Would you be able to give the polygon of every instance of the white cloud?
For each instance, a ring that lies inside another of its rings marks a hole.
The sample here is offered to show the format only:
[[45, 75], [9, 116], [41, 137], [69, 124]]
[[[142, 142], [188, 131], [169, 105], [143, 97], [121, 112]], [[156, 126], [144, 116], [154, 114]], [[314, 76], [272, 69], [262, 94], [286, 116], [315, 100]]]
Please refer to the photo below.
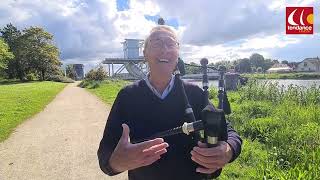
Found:
[[[314, 0], [297, 0], [281, 1], [277, 0], [267, 1], [254, 1], [250, 0], [240, 1], [216, 1], [204, 0], [195, 2], [193, 1], [184, 1], [182, 4], [181, 1], [161, 0], [154, 0], [155, 3], [158, 3], [161, 10], [160, 13], [169, 18], [176, 18], [181, 26], [179, 27], [182, 40], [182, 46], [181, 53], [187, 61], [195, 61], [204, 57], [211, 57], [212, 62], [220, 60], [232, 60], [241, 57], [248, 57], [253, 53], [260, 53], [266, 57], [271, 58], [274, 56], [283, 58], [286, 57], [292, 57], [285, 48], [294, 47], [298, 48], [300, 44], [307, 44], [303, 41], [316, 41], [316, 38], [304, 38], [305, 36], [298, 35], [296, 36], [285, 35], [285, 6], [314, 6], [315, 11], [314, 18], [319, 16]], [[306, 57], [314, 55], [314, 53], [309, 53], [301, 51], [299, 53]], [[318, 24], [314, 24], [316, 34]], [[281, 52], [287, 53], [280, 56]], [[292, 54], [297, 54], [297, 52], [292, 52]]]
[[270, 35], [272, 36], [263, 37], [259, 37], [250, 39], [246, 39], [245, 42], [240, 45], [240, 48], [243, 49], [251, 49], [255, 50], [273, 48], [281, 48], [285, 47], [290, 44], [295, 44], [300, 42], [300, 39], [286, 36], [285, 37], [278, 35]]
[[[117, 34], [113, 25], [113, 22], [116, 15], [116, 0], [108, 1], [96, 1], [84, 0], [80, 1], [76, 0], [72, 1], [57, 0], [37, 1], [30, 1], [24, 0], [10, 1], [8, 0], [1, 3], [0, 10], [6, 10], [7, 13], [0, 13], [0, 24], [2, 27], [6, 24], [10, 22], [22, 29], [32, 26], [40, 26], [54, 35], [55, 41], [61, 52], [61, 57], [66, 63], [83, 62], [90, 62], [90, 60], [102, 60], [106, 55], [114, 53], [117, 49], [115, 45], [112, 41]], [[24, 17], [22, 18], [15, 18], [17, 17]]]
[[204, 57], [208, 58], [210, 62], [215, 62], [223, 60], [228, 61], [236, 60], [236, 59], [248, 57], [253, 53], [258, 53], [262, 55], [267, 58], [273, 58], [271, 51], [272, 52], [276, 52], [276, 48], [278, 50], [286, 47], [289, 45], [293, 45], [301, 43], [301, 38], [287, 37], [288, 36], [283, 37], [279, 35], [272, 35], [270, 36], [261, 36], [244, 39], [238, 41], [234, 43], [229, 44], [227, 43], [225, 44], [206, 46], [184, 45], [181, 50], [182, 57], [187, 61], [197, 62]]
[[[298, 48], [302, 45], [312, 45], [317, 43], [307, 43], [306, 41], [316, 41], [320, 38], [305, 36], [285, 36], [285, 6], [314, 6], [315, 28], [315, 32], [319, 31], [319, 22], [315, 19], [320, 15], [314, 0], [297, 0], [281, 1], [277, 0], [267, 1], [238, 0], [214, 1], [208, 0], [194, 1], [148, 0], [130, 0], [129, 9], [117, 12], [116, 0], [35, 0], [31, 1], [25, 0], [2, 0], [0, 6], [0, 27], [11, 22], [21, 29], [31, 26], [41, 26], [54, 35], [56, 43], [61, 50], [63, 62], [70, 63], [81, 63], [93, 65], [107, 57], [119, 57], [123, 56], [121, 42], [126, 38], [135, 38], [144, 39], [152, 27], [157, 24], [144, 18], [145, 15], [160, 15], [167, 19], [176, 19], [179, 25], [176, 29], [182, 45], [181, 50], [181, 56], [187, 61], [198, 61], [203, 57], [208, 57], [211, 62], [222, 60], [230, 60], [247, 57], [256, 52], [260, 53], [267, 57], [291, 57], [288, 53], [295, 54], [295, 56], [307, 56], [315, 55], [315, 51], [295, 51], [294, 48]], [[290, 52], [286, 48], [294, 51]]]

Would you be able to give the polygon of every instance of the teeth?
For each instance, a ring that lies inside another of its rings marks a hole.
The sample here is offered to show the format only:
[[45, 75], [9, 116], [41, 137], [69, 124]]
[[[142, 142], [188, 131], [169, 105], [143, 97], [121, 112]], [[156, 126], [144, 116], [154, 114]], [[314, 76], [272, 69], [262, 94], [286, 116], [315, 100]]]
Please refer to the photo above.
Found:
[[166, 59], [159, 59], [160, 62], [168, 62], [166, 63], [170, 62]]

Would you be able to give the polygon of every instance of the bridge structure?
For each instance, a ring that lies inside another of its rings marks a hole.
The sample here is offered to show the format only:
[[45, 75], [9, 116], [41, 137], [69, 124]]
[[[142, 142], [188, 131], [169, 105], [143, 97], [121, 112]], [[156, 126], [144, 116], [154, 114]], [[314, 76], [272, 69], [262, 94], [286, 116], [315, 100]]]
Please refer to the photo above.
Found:
[[[149, 70], [148, 65], [143, 56], [140, 55], [145, 41], [138, 39], [126, 39], [122, 42], [123, 46], [123, 57], [111, 58], [106, 58], [100, 63], [108, 65], [108, 76], [112, 77], [124, 79], [141, 79], [145, 78]], [[209, 80], [219, 79], [219, 72], [208, 68], [208, 73], [207, 73]], [[186, 79], [202, 79], [202, 74], [186, 74], [181, 78]], [[120, 68], [115, 69], [115, 65], [120, 65]], [[126, 69], [127, 73], [121, 73]], [[185, 66], [189, 66], [186, 63]]]
[[[124, 40], [126, 41], [122, 42], [123, 46], [123, 50], [124, 56], [121, 58], [105, 58], [102, 62], [102, 64], [104, 64], [108, 65], [108, 72], [110, 77], [119, 77], [125, 79], [141, 79], [145, 78], [147, 73], [149, 69], [147, 64], [143, 56], [140, 56], [144, 42], [143, 40], [137, 39], [126, 39]], [[114, 65], [118, 65], [116, 64], [121, 65], [115, 72], [114, 69]], [[125, 68], [128, 73], [126, 74], [121, 74], [121, 73]]]
[[[119, 77], [123, 79], [141, 79], [145, 78], [149, 69], [148, 65], [145, 60], [143, 56], [140, 56], [144, 42], [143, 40], [139, 39], [126, 39], [122, 42], [123, 46], [123, 51], [124, 55], [123, 58], [106, 58], [101, 62], [108, 65], [108, 70], [109, 76], [114, 77]], [[236, 89], [238, 82], [239, 78], [239, 74], [227, 74], [226, 79], [226, 89]], [[219, 79], [219, 72], [214, 70], [207, 71], [208, 79]], [[201, 74], [186, 74], [181, 78], [188, 79], [202, 79], [203, 75]], [[119, 64], [122, 66], [114, 73], [114, 64]], [[163, 26], [165, 23], [163, 19], [159, 17], [158, 24]], [[128, 72], [126, 75], [120, 74], [125, 68]]]

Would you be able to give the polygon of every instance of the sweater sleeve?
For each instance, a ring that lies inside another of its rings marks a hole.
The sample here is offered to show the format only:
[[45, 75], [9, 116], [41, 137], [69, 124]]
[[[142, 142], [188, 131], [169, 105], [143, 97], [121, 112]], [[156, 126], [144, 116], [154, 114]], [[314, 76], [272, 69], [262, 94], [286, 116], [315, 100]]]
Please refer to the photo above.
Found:
[[124, 116], [123, 112], [124, 112], [123, 106], [124, 100], [124, 95], [123, 88], [118, 94], [114, 102], [108, 117], [105, 127], [102, 139], [101, 140], [97, 154], [99, 162], [100, 169], [106, 174], [110, 176], [112, 176], [120, 173], [122, 172], [116, 172], [111, 168], [109, 164], [109, 160], [121, 136], [122, 132], [122, 124], [125, 123]]
[[229, 144], [233, 152], [233, 155], [229, 163], [233, 162], [240, 154], [241, 152], [242, 140], [240, 136], [238, 134], [233, 128], [231, 125], [231, 123], [227, 121], [227, 125], [228, 139], [226, 142]]

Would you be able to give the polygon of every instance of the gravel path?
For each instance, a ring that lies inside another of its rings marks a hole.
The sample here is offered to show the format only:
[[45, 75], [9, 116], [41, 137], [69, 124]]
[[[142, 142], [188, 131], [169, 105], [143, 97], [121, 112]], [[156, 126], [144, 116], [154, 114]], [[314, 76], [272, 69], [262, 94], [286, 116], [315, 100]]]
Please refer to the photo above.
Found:
[[96, 97], [85, 90], [76, 86], [79, 83], [72, 83], [67, 86], [43, 111], [18, 126], [8, 139], [0, 144], [0, 180], [28, 180], [59, 179], [64, 180], [75, 179], [98, 180], [102, 179], [107, 180], [123, 180], [127, 179], [127, 173], [123, 173], [117, 176], [109, 177], [102, 172], [99, 167], [96, 153], [104, 128], [106, 119], [110, 109]]

